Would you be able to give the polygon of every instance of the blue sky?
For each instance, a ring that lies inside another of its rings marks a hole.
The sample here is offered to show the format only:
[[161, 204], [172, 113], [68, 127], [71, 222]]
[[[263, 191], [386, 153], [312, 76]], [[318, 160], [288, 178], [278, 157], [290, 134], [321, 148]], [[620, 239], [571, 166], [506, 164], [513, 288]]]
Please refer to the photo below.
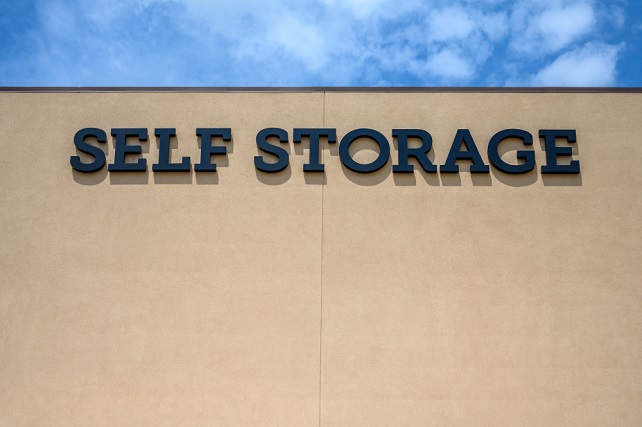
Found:
[[356, 0], [65, 0], [0, 0], [0, 86], [439, 86], [641, 86], [642, 1], [603, 1], [579, 0], [480, 1]]

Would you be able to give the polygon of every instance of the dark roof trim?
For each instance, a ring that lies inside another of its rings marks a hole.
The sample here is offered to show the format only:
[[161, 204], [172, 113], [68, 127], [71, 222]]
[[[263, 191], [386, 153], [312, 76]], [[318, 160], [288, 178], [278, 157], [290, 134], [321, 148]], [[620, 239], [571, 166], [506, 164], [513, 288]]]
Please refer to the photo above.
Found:
[[119, 87], [81, 86], [79, 87], [0, 87], [0, 92], [25, 93], [106, 93], [116, 92], [137, 93], [300, 93], [323, 92], [398, 93], [642, 93], [642, 87]]

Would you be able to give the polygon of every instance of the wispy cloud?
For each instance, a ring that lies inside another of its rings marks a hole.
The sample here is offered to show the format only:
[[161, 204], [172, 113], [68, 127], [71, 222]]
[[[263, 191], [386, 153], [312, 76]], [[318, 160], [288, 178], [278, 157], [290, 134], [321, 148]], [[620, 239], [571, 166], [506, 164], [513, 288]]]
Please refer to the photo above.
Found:
[[9, 85], [428, 85], [611, 85], [618, 83], [618, 65], [626, 51], [623, 37], [626, 18], [623, 5], [585, 0], [456, 1], [334, 0], [248, 0], [241, 2], [229, 0], [65, 0], [42, 0], [32, 4], [28, 25], [0, 20], [4, 34], [20, 34], [0, 41], [6, 53], [0, 60], [0, 84]]
[[616, 71], [615, 66], [620, 47], [596, 43], [589, 44], [562, 54], [532, 77], [531, 83], [536, 86], [609, 86], [614, 84]]
[[527, 1], [518, 3], [512, 11], [513, 22], [519, 25], [522, 30], [513, 32], [514, 36], [511, 41], [511, 48], [518, 52], [531, 55], [544, 55], [548, 53], [555, 53], [591, 33], [595, 29], [596, 21], [594, 9], [590, 2], [581, 2], [566, 4], [559, 2], [537, 2]]

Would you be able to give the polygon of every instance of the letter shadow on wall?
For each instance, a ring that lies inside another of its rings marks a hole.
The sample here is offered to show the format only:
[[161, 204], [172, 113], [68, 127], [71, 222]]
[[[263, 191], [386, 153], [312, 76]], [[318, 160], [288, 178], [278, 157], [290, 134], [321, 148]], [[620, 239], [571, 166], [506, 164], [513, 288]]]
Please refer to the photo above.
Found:
[[109, 174], [110, 184], [115, 185], [145, 185], [149, 184], [149, 164], [144, 172], [110, 172]]
[[493, 182], [490, 173], [471, 173], [470, 170], [471, 163], [465, 160], [461, 160], [456, 163], [459, 165], [459, 173], [446, 173], [440, 172], [441, 185], [446, 186], [462, 186], [461, 173], [470, 175], [473, 186], [492, 186]]
[[[384, 166], [378, 170], [372, 172], [362, 173], [356, 172], [346, 167], [342, 161], [341, 164], [341, 168], [345, 177], [354, 183], [363, 186], [372, 186], [380, 184], [388, 178], [392, 169], [390, 156], [389, 155]], [[353, 141], [349, 148], [350, 157], [356, 162], [362, 164], [368, 164], [358, 160], [359, 152], [366, 150], [378, 156], [380, 155], [380, 150], [373, 148], [373, 142], [366, 138], [358, 138]], [[377, 157], [372, 157], [369, 162], [374, 162]]]
[[534, 169], [528, 172], [520, 174], [509, 174], [499, 171], [491, 166], [491, 170], [492, 176], [503, 184], [508, 186], [519, 187], [524, 187], [532, 185], [536, 183], [538, 179], [538, 174], [537, 167]]
[[[234, 140], [232, 136], [230, 141], [226, 143], [219, 138], [215, 138], [211, 141], [213, 146], [218, 145], [227, 147], [227, 152], [223, 155], [212, 155], [209, 161], [216, 165], [217, 171], [205, 171], [195, 172], [194, 166], [202, 162], [202, 158], [190, 158], [191, 166], [189, 171], [171, 172], [165, 172], [159, 171], [153, 172], [154, 183], [163, 185], [170, 184], [192, 184], [195, 176], [197, 185], [215, 185], [219, 183], [219, 168], [224, 167], [229, 167], [229, 161], [228, 154], [234, 153]], [[170, 162], [181, 163], [182, 156], [177, 155], [172, 157], [173, 152], [178, 146], [178, 138], [173, 136], [170, 140]], [[199, 153], [201, 153], [202, 137], [198, 136], [198, 143]], [[160, 138], [156, 136], [156, 143], [160, 150]], [[204, 159], [206, 163], [209, 159]]]
[[[149, 170], [151, 167], [150, 160], [146, 159], [146, 167], [144, 172], [133, 171], [121, 172], [109, 171], [109, 176], [110, 184], [115, 185], [147, 185], [149, 182]], [[150, 151], [149, 135], [146, 141], [135, 140], [135, 144], [141, 146], [142, 154], [125, 154], [125, 163], [135, 163], [142, 158], [147, 158]], [[111, 142], [115, 150], [116, 138], [112, 136]], [[135, 139], [131, 138], [132, 142]]]
[[372, 186], [377, 185], [381, 183], [387, 179], [391, 172], [390, 157], [384, 166], [384, 167], [376, 171], [368, 173], [358, 173], [348, 169], [342, 162], [341, 167], [343, 172], [347, 179], [354, 183], [358, 185], [365, 186]]
[[[212, 146], [218, 145], [227, 147], [227, 153], [224, 155], [211, 155], [211, 163], [216, 164], [217, 170], [216, 172], [194, 172], [194, 165], [200, 163], [202, 159], [192, 159], [193, 164], [190, 173], [195, 174], [197, 185], [214, 185], [219, 184], [219, 167], [229, 167], [229, 154], [234, 153], [234, 136], [232, 135], [230, 140], [227, 143], [220, 138], [212, 138]], [[198, 140], [199, 154], [201, 151], [202, 141], [202, 137], [199, 135]]]
[[[332, 156], [338, 156], [338, 143], [329, 143], [326, 137], [321, 137], [319, 143], [319, 160], [321, 164], [324, 164], [324, 169], [328, 158], [329, 158], [328, 153]], [[324, 171], [304, 172], [304, 179], [306, 184], [311, 185], [323, 185], [327, 184], [327, 177], [325, 169]], [[310, 158], [310, 142], [308, 137], [304, 137], [300, 143], [294, 143], [294, 151], [296, 155], [305, 158], [305, 163], [307, 164]]]
[[[285, 184], [290, 178], [292, 174], [292, 169], [289, 160], [286, 168], [277, 172], [264, 172], [255, 167], [254, 169], [257, 179], [264, 184], [273, 186]], [[288, 157], [291, 157], [291, 153], [290, 142], [286, 143], [279, 143], [277, 138], [270, 138], [273, 144], [283, 149], [288, 153]], [[266, 162], [276, 163], [276, 157], [271, 154], [262, 152], [257, 148], [255, 156], [263, 156]]]
[[416, 175], [420, 175], [426, 183], [430, 186], [438, 186], [440, 185], [438, 173], [431, 173], [425, 172], [421, 166], [416, 160], [410, 159], [408, 163], [414, 166], [414, 171], [411, 173], [393, 173], [394, 182], [396, 186], [416, 186], [417, 182]]
[[[542, 179], [544, 186], [582, 186], [581, 160], [580, 163], [580, 174], [542, 174]], [[579, 161], [579, 150], [578, 143], [572, 143], [570, 144], [559, 141], [559, 146], [570, 146], [572, 150], [572, 154], [574, 159]], [[557, 163], [566, 164], [570, 162], [571, 158], [563, 158]], [[545, 143], [543, 138], [540, 138], [540, 145], [543, 151], [545, 148]]]
[[[72, 168], [72, 175], [75, 182], [82, 185], [90, 186], [97, 185], [101, 183], [106, 179], [108, 172], [106, 165], [97, 172], [87, 173], [80, 172]], [[82, 152], [77, 155], [79, 155], [84, 162], [89, 161], [82, 158]]]
[[[155, 184], [192, 184], [192, 177], [193, 165], [190, 165], [190, 171], [153, 171], [153, 179]], [[181, 163], [183, 156], [177, 155], [174, 150], [178, 149], [178, 140], [177, 136], [171, 136], [170, 139], [169, 162]], [[160, 137], [156, 135], [156, 146], [160, 154]], [[151, 167], [149, 164], [147, 168]], [[189, 162], [192, 162], [191, 158]]]
[[[516, 187], [523, 187], [532, 185], [536, 183], [538, 178], [538, 165], [535, 163], [533, 170], [525, 173], [517, 174], [509, 174], [501, 171], [492, 166], [490, 168], [492, 176], [505, 185]], [[525, 162], [517, 158], [517, 151], [535, 151], [530, 147], [526, 147], [522, 141], [511, 138], [506, 138], [498, 145], [498, 154], [503, 160], [512, 165], [521, 164]]]
[[[107, 163], [99, 171], [87, 173], [80, 172], [70, 167], [72, 171], [72, 176], [74, 181], [79, 184], [89, 186], [97, 185], [103, 182], [106, 178], [108, 174]], [[105, 153], [105, 157], [108, 158], [109, 152], [109, 143], [97, 143], [95, 138], [88, 138], [87, 142], [91, 142], [91, 144], [99, 148]], [[69, 156], [79, 156], [81, 161], [84, 163], [90, 163], [95, 160], [94, 157], [75, 149], [76, 152]]]
[[[439, 175], [437, 172], [426, 172], [422, 167], [416, 158], [410, 157], [407, 162], [414, 167], [414, 171], [411, 173], [393, 173], [393, 179], [396, 186], [417, 186], [416, 174], [418, 173], [429, 186], [440, 186]], [[408, 142], [409, 148], [415, 148], [421, 145], [413, 138], [409, 138]], [[434, 150], [432, 149], [428, 152], [427, 156], [431, 163], [435, 166], [435, 159]], [[398, 139], [393, 137], [394, 150], [397, 154], [399, 152]]]
[[581, 172], [578, 174], [546, 174], [542, 175], [542, 178], [544, 186], [582, 186], [582, 176]]
[[[190, 169], [187, 171], [156, 171], [152, 172], [154, 177], [154, 184], [192, 184], [192, 165], [190, 165]], [[178, 136], [171, 136], [169, 139], [169, 163], [182, 163], [183, 157], [174, 152], [178, 147]], [[158, 150], [159, 158], [161, 150], [160, 137], [156, 135], [156, 147]]]

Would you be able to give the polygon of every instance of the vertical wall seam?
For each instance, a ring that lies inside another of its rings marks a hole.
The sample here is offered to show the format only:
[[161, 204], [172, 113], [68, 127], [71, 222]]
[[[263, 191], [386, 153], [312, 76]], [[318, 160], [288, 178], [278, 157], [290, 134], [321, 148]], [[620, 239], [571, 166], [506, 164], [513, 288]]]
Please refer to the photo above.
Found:
[[[320, 257], [320, 310], [319, 335], [319, 399], [318, 403], [319, 407], [319, 427], [321, 426], [322, 422], [322, 356], [323, 352], [322, 348], [323, 344], [323, 280], [324, 230], [324, 199], [325, 177], [325, 170], [322, 177], [321, 194], [321, 237], [320, 246], [321, 250]], [[326, 105], [325, 107], [326, 91], [323, 92], [322, 109], [322, 127], [325, 127], [325, 121]], [[324, 158], [325, 158], [324, 151], [326, 150], [321, 149], [321, 163], [325, 165]]]

